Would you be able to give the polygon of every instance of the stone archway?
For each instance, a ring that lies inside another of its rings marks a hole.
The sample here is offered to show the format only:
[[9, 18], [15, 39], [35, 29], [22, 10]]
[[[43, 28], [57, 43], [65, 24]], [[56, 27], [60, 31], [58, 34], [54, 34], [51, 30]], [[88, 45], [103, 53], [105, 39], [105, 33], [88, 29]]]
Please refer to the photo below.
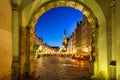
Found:
[[[52, 8], [61, 6], [65, 6], [72, 7], [81, 11], [81, 13], [82, 11], [84, 15], [87, 16], [88, 20], [90, 23], [91, 25], [92, 23], [92, 27], [96, 27], [97, 21], [98, 19], [98, 25], [99, 29], [98, 30], [98, 34], [97, 49], [98, 49], [97, 52], [96, 57], [97, 55], [97, 60], [98, 60], [95, 65], [95, 75], [100, 75], [100, 77], [102, 77], [107, 78], [108, 74], [107, 59], [106, 60], [107, 54], [107, 46], [106, 42], [107, 44], [106, 37], [106, 21], [101, 9], [100, 8], [97, 4], [97, 3], [93, 1], [94, 2], [85, 1], [87, 2], [77, 1], [72, 0], [68, 1], [61, 0], [57, 1], [49, 1], [44, 3], [40, 6], [37, 8], [36, 9], [31, 16], [30, 20], [29, 18], [28, 27], [30, 28], [30, 32], [29, 32], [31, 37], [30, 38], [30, 54], [32, 54], [33, 41], [34, 31], [35, 33], [34, 28], [35, 24], [40, 16], [45, 12], [48, 10], [50, 10]], [[95, 6], [98, 9], [99, 9], [99, 13], [96, 14], [96, 12]], [[94, 5], [95, 7], [92, 6], [91, 7], [91, 2], [92, 4], [95, 3]], [[100, 44], [104, 43], [104, 45], [102, 45]], [[104, 57], [104, 61], [103, 59]]]
[[[31, 53], [29, 54], [33, 54], [32, 50], [33, 52], [33, 47], [34, 43], [33, 45], [34, 41], [33, 43], [34, 39], [33, 41], [34, 38], [33, 38], [35, 35], [35, 29], [34, 31], [35, 24], [40, 16], [41, 16], [47, 11], [53, 8], [59, 7], [62, 6], [68, 7], [72, 7], [80, 11], [82, 11], [82, 12], [86, 17], [87, 15], [88, 20], [90, 23], [92, 27], [93, 32], [94, 32], [97, 24], [97, 20], [93, 14], [90, 10], [91, 9], [84, 7], [86, 6], [78, 2], [74, 1], [51, 1], [49, 2], [42, 5], [44, 6], [40, 6], [39, 9], [37, 9], [33, 15], [33, 17], [31, 17], [31, 20], [29, 24], [30, 26], [30, 36], [31, 34], [30, 41], [30, 51]], [[93, 36], [95, 40], [95, 38], [97, 36]], [[94, 35], [96, 35], [95, 32]]]
[[[33, 39], [35, 30], [34, 29], [35, 24], [40, 16], [45, 12], [50, 9], [55, 7], [64, 6], [72, 7], [81, 11], [86, 16], [87, 16], [89, 21], [92, 25], [92, 27], [96, 27], [96, 25], [97, 23], [99, 28], [98, 31], [97, 50], [98, 48], [97, 52], [96, 57], [97, 55], [97, 60], [98, 60], [95, 64], [95, 69], [94, 67], [95, 73], [96, 76], [97, 74], [97, 78], [99, 74], [102, 74], [101, 77], [107, 78], [108, 74], [108, 70], [107, 59], [106, 60], [107, 54], [107, 47], [106, 28], [106, 21], [103, 13], [100, 7], [97, 3], [96, 1], [90, 1], [86, 0], [82, 1], [78, 0], [77, 1], [73, 0], [67, 0], [51, 1], [46, 1], [42, 0], [44, 1], [35, 1], [32, 5], [32, 6], [30, 5], [23, 10], [22, 17], [22, 24], [21, 29], [23, 32], [24, 36], [21, 36], [21, 41], [23, 44], [24, 45], [28, 45], [24, 47], [26, 48], [25, 49], [21, 49], [21, 51], [25, 51], [27, 52], [23, 52], [27, 55], [23, 61], [20, 62], [22, 62], [21, 65], [24, 65], [20, 67], [22, 68], [26, 67], [28, 69], [26, 69], [27, 71], [26, 72], [29, 72], [30, 70], [30, 74], [34, 71], [32, 67], [34, 67], [33, 63], [32, 65], [33, 49]], [[21, 74], [25, 72], [24, 71], [25, 70], [21, 69]], [[28, 14], [28, 10], [30, 10], [29, 16]], [[26, 40], [26, 41], [24, 40], [25, 38]], [[25, 66], [24, 64], [25, 62]], [[39, 2], [41, 3], [38, 3]], [[92, 5], [93, 4], [95, 5]], [[25, 36], [27, 37], [24, 37]], [[102, 44], [104, 45], [101, 45]]]

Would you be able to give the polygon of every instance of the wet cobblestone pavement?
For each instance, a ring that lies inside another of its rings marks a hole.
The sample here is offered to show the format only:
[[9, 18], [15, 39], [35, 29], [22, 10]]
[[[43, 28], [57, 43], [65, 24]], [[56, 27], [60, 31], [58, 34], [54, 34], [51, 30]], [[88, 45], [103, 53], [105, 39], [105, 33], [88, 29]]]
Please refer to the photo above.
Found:
[[44, 57], [37, 59], [35, 63], [36, 70], [40, 75], [39, 79], [37, 80], [90, 80], [90, 79], [91, 73], [90, 75], [91, 69], [91, 63], [90, 65], [89, 61], [81, 60], [75, 60], [70, 58], [54, 57], [45, 57], [43, 58]]

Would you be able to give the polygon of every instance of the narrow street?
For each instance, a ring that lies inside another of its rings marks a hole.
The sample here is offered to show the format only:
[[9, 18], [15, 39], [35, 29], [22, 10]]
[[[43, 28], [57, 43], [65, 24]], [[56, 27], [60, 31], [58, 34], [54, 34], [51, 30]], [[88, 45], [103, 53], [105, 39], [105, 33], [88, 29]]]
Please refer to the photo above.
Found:
[[40, 76], [38, 80], [90, 80], [90, 78], [89, 77], [91, 76], [90, 72], [91, 74], [91, 69], [92, 63], [88, 63], [90, 62], [86, 60], [77, 60], [69, 58], [65, 58], [56, 56], [50, 56], [48, 57], [41, 57], [36, 60], [35, 64], [36, 68], [35, 67], [36, 71], [40, 74]]

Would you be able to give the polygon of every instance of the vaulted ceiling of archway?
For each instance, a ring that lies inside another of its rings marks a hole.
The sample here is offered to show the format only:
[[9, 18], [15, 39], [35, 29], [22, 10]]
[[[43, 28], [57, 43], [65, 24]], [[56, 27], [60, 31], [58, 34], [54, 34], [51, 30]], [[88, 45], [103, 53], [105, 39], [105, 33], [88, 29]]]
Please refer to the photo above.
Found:
[[48, 2], [36, 10], [36, 11], [31, 19], [31, 26], [33, 26], [34, 28], [34, 26], [37, 21], [39, 17], [47, 11], [53, 8], [61, 6], [72, 7], [81, 11], [84, 15], [88, 17], [88, 21], [93, 25], [95, 25], [95, 21], [93, 13], [87, 8], [82, 4], [78, 3], [80, 2], [72, 1], [67, 1], [63, 0], [65, 1], [61, 0], [63, 1], [54, 1]]
[[[90, 25], [96, 25], [96, 23], [97, 21], [95, 17], [97, 17], [97, 19], [99, 19], [100, 22], [103, 21], [104, 21], [104, 16], [102, 12], [100, 12], [101, 10], [97, 3], [93, 0], [90, 1], [86, 0], [56, 0], [58, 1], [54, 0], [56, 1], [52, 0], [37, 0], [32, 4], [28, 6], [30, 7], [25, 7], [27, 8], [22, 11], [24, 12], [25, 10], [25, 13], [22, 14], [23, 18], [25, 18], [22, 23], [24, 25], [31, 25], [34, 29], [34, 26], [40, 16], [44, 13], [52, 8], [58, 7], [61, 6], [72, 7], [81, 11], [84, 15], [88, 17], [88, 21], [92, 24]], [[93, 7], [89, 9], [88, 7]], [[96, 11], [98, 10], [96, 9], [99, 9], [98, 12], [97, 12]], [[93, 4], [95, 5], [90, 5]], [[94, 10], [89, 10], [92, 9]], [[94, 11], [95, 13], [93, 14]], [[102, 17], [102, 20], [101, 19]]]

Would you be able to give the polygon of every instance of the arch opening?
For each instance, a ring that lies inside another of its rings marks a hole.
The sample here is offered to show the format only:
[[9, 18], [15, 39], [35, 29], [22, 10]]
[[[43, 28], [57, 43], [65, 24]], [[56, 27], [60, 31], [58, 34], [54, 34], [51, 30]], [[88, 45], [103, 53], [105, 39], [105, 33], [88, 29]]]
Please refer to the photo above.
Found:
[[[86, 57], [84, 59], [87, 58], [88, 59], [88, 57], [90, 57], [90, 55], [91, 53], [95, 53], [95, 50], [94, 51], [93, 50], [91, 50], [91, 47], [95, 49], [94, 47], [96, 47], [91, 45], [95, 45], [95, 42], [94, 42], [95, 40], [93, 40], [93, 37], [94, 37], [94, 39], [95, 39], [95, 26], [92, 27], [91, 24], [88, 22], [88, 18], [86, 16], [81, 16], [82, 17], [81, 22], [78, 21], [76, 21], [76, 24], [77, 24], [76, 27], [80, 27], [81, 25], [82, 24], [83, 26], [86, 26], [84, 25], [85, 23], [88, 24], [89, 27], [85, 27], [86, 29], [90, 29], [90, 32], [87, 33], [92, 37], [89, 37], [89, 38], [92, 38], [88, 40], [88, 43], [90, 42], [90, 44], [88, 44], [84, 42], [84, 43], [81, 43], [82, 46], [81, 46], [82, 47], [81, 50], [78, 48], [78, 45], [77, 48], [76, 48], [77, 50], [76, 51], [77, 51], [76, 53], [73, 53], [74, 52], [74, 50], [73, 51], [71, 50], [68, 52], [67, 50], [66, 52], [65, 51], [63, 51], [63, 49], [61, 47], [62, 51], [60, 51], [61, 54], [59, 54], [59, 57], [60, 55], [64, 55], [65, 54], [70, 56], [71, 55], [71, 56], [74, 55], [73, 60], [75, 58], [78, 59], [78, 55], [79, 55], [79, 59], [82, 59], [81, 56], [83, 57], [83, 56]], [[46, 44], [44, 44], [44, 42], [42, 42], [43, 41], [45, 40], [40, 37], [38, 37], [41, 41], [40, 42], [41, 42], [41, 44], [39, 44], [37, 45], [37, 43], [36, 43], [36, 46], [38, 46], [38, 48], [37, 48], [37, 54], [36, 57], [40, 57], [41, 56], [41, 57], [46, 55], [46, 56], [52, 56], [53, 55], [53, 53], [59, 53], [59, 51], [58, 52], [56, 51], [56, 52], [50, 50], [51, 48], [49, 45]], [[84, 29], [84, 31], [81, 30], [83, 32], [83, 34], [85, 34], [85, 32], [84, 32], [86, 30]], [[41, 16], [42, 17], [44, 14], [46, 14], [48, 11], [45, 12], [45, 13], [43, 13], [43, 15]], [[59, 9], [60, 7], [57, 7], [56, 9]], [[36, 28], [35, 28], [35, 33], [36, 33]], [[50, 9], [49, 11], [55, 8]], [[45, 27], [45, 26], [41, 26], [41, 27]], [[89, 52], [88, 52], [88, 48], [89, 48]], [[62, 7], [62, 8], [65, 8], [65, 7]], [[84, 55], [82, 53], [85, 53]], [[67, 6], [66, 8], [68, 8]], [[69, 7], [70, 9], [71, 7]], [[49, 28], [48, 30], [50, 30]], [[83, 38], [85, 38], [84, 36]], [[93, 41], [93, 43], [91, 41]], [[83, 46], [82, 44], [84, 44]], [[93, 55], [91, 55], [92, 57]], [[76, 10], [76, 9], [73, 9]], [[40, 17], [39, 17], [40, 20]], [[77, 29], [77, 28], [74, 28]], [[94, 35], [94, 36], [91, 36]], [[57, 55], [57, 54], [54, 54]], [[85, 18], [83, 19], [83, 18]], [[48, 21], [49, 22], [49, 20]], [[46, 22], [46, 23], [48, 23]], [[82, 23], [82, 22], [84, 22]], [[52, 27], [51, 28], [52, 29]], [[36, 37], [35, 38], [36, 39]], [[80, 51], [78, 52], [78, 51]], [[78, 53], [76, 54], [76, 53]], [[67, 9], [66, 9], [67, 10]], [[54, 13], [55, 14], [55, 13]], [[80, 13], [79, 13], [80, 14]], [[49, 14], [48, 14], [49, 15]], [[67, 21], [67, 20], [66, 20]], [[83, 21], [84, 20], [84, 21]], [[37, 22], [38, 23], [38, 22]], [[56, 23], [56, 22], [55, 22]], [[87, 23], [86, 22], [87, 22]], [[84, 24], [83, 24], [84, 23]], [[50, 25], [49, 25], [50, 26]], [[40, 26], [39, 26], [40, 27]], [[57, 26], [58, 27], [58, 26]], [[41, 28], [42, 29], [42, 28]], [[46, 28], [47, 29], [47, 28]], [[83, 29], [83, 28], [82, 29]], [[55, 30], [55, 29], [54, 29]], [[80, 29], [79, 29], [80, 30]], [[73, 31], [74, 32], [74, 31]], [[86, 31], [87, 32], [87, 31]], [[35, 34], [36, 35], [36, 34]], [[72, 35], [72, 34], [71, 34]], [[84, 40], [85, 40], [85, 39]], [[91, 40], [91, 41], [90, 41]], [[43, 43], [43, 44], [42, 43]], [[80, 46], [79, 46], [80, 47]], [[92, 52], [91, 52], [92, 51]], [[65, 52], [65, 53], [64, 52]], [[86, 52], [86, 53], [85, 53]], [[52, 53], [52, 54], [51, 53]], [[88, 53], [89, 53], [89, 54]], [[80, 54], [81, 54], [81, 55]], [[84, 63], [84, 62], [83, 62]], [[82, 65], [82, 64], [81, 64]], [[92, 66], [93, 66], [93, 65]], [[91, 73], [92, 73], [92, 72]]]
[[[31, 51], [30, 52], [34, 51], [33, 50], [33, 48], [32, 48], [34, 44], [33, 43], [33, 39], [32, 41], [33, 35], [35, 38], [35, 29], [34, 31], [35, 28], [34, 27], [39, 17], [41, 16], [46, 12], [51, 9], [55, 7], [56, 8], [57, 6], [57, 8], [61, 6], [63, 7], [63, 6], [67, 7], [71, 7], [80, 11], [87, 17], [89, 23], [90, 23], [92, 31], [93, 29], [93, 34], [94, 40], [96, 36], [94, 35], [96, 35], [95, 30], [97, 22], [96, 18], [95, 17], [91, 11], [83, 5], [74, 1], [68, 1], [70, 2], [63, 1], [59, 1], [57, 2], [52, 2], [48, 3], [45, 5], [39, 8], [34, 14], [30, 22], [30, 28], [31, 26], [30, 31], [30, 33], [32, 37], [30, 38], [31, 40], [30, 39], [31, 43], [30, 41], [31, 44], [30, 48], [31, 46]], [[95, 45], [95, 43], [92, 44]]]
[[[96, 28], [96, 25], [99, 25], [100, 29], [95, 32], [99, 35], [97, 37], [96, 41], [97, 41], [96, 43], [96, 47], [99, 47], [96, 49], [100, 49], [98, 50], [96, 55], [98, 56], [99, 55], [103, 57], [106, 57], [107, 54], [102, 56], [102, 54], [100, 54], [101, 52], [106, 53], [106, 45], [107, 44], [101, 46], [100, 44], [102, 43], [102, 40], [105, 44], [106, 40], [106, 28], [105, 30], [106, 25], [105, 21], [100, 19], [101, 18], [97, 16], [97, 19], [91, 10], [86, 6], [78, 1], [71, 1], [73, 0], [69, 1], [63, 1], [59, 0], [61, 1], [53, 1], [53, 2], [51, 1], [47, 3], [43, 4], [43, 6], [40, 6], [35, 12], [32, 16], [30, 20], [28, 25], [30, 28], [30, 37], [31, 35], [30, 40], [30, 52], [34, 51], [33, 50], [33, 45], [35, 45], [31, 43], [33, 43], [33, 39], [35, 32], [34, 27], [38, 19], [42, 14], [48, 10], [50, 10], [52, 8], [60, 6], [67, 6], [72, 7], [81, 11], [88, 19], [88, 20], [90, 23], [93, 29]], [[97, 73], [94, 74], [98, 74], [101, 70], [102, 71], [105, 73], [106, 76], [107, 72], [107, 67], [106, 65], [102, 65], [100, 68], [100, 66], [102, 63], [100, 62], [104, 62], [99, 58], [101, 57], [98, 57], [99, 61], [98, 61], [97, 65], [96, 69], [97, 67]], [[103, 41], [103, 38], [101, 41], [102, 36], [101, 38], [99, 33], [102, 32], [103, 29], [105, 32], [103, 34], [105, 41]], [[105, 49], [100, 48], [103, 46], [104, 48]], [[104, 63], [106, 63], [106, 59], [105, 61]], [[99, 40], [97, 40], [97, 39], [101, 39]], [[98, 18], [98, 22], [97, 20]], [[98, 64], [99, 63], [100, 63], [99, 65]]]

